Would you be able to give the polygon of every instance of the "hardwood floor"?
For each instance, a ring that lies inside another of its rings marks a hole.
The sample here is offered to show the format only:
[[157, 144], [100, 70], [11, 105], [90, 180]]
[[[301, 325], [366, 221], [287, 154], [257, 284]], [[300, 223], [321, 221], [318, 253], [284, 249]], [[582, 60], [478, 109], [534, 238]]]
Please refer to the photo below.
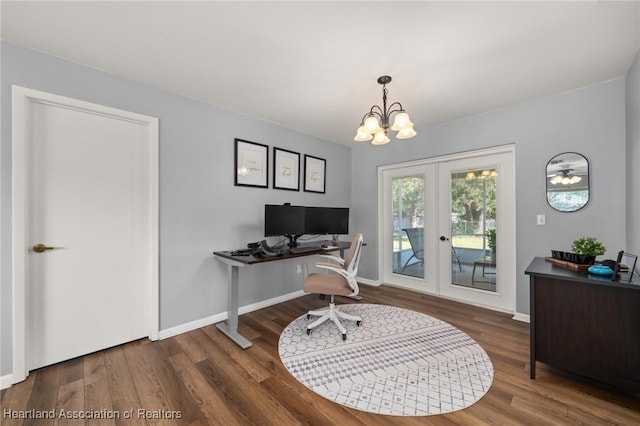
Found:
[[[1, 425], [60, 424], [114, 425], [161, 425], [290, 425], [294, 424], [335, 425], [509, 425], [574, 424], [595, 425], [640, 425], [640, 397], [552, 369], [538, 362], [536, 381], [529, 380], [529, 325], [515, 321], [508, 315], [387, 286], [374, 287], [362, 286], [363, 303], [388, 304], [421, 312], [449, 322], [474, 338], [490, 356], [495, 370], [493, 386], [479, 402], [462, 411], [430, 417], [393, 417], [376, 415], [349, 409], [329, 401], [308, 390], [288, 373], [279, 360], [277, 345], [280, 333], [287, 324], [308, 310], [325, 306], [326, 302], [311, 295], [240, 316], [240, 332], [254, 343], [248, 350], [241, 350], [212, 325], [157, 342], [141, 340], [31, 372], [28, 379], [3, 391], [1, 401]], [[120, 418], [84, 419], [60, 418], [61, 410], [69, 416], [85, 414]], [[56, 420], [22, 419], [11, 417], [49, 415], [52, 409]], [[339, 303], [353, 303], [348, 299], [340, 298]]]

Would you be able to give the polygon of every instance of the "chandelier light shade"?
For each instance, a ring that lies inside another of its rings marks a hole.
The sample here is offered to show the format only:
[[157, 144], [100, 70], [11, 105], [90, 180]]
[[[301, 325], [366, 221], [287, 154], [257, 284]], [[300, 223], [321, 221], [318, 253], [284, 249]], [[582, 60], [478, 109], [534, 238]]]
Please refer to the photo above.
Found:
[[496, 177], [498, 172], [494, 169], [483, 169], [485, 170], [470, 171], [466, 172], [465, 179], [469, 180], [474, 179], [486, 179], [492, 177]]
[[[387, 90], [386, 85], [392, 81], [391, 76], [382, 76], [376, 81], [383, 86], [383, 106], [373, 105], [368, 112], [364, 115], [358, 128], [354, 140], [358, 142], [366, 142], [370, 141], [374, 145], [382, 145], [390, 142], [388, 135], [388, 130], [390, 129], [397, 132], [396, 139], [407, 139], [415, 136], [416, 132], [413, 128], [414, 124], [412, 123], [408, 114], [399, 102], [394, 102], [387, 107]], [[394, 116], [393, 124], [390, 125], [390, 119], [393, 114]]]
[[579, 176], [573, 175], [569, 172], [573, 171], [569, 169], [565, 169], [563, 170], [559, 170], [559, 174], [554, 175], [550, 179], [550, 183], [554, 185], [560, 184], [565, 185], [572, 185], [581, 181], [583, 179]]

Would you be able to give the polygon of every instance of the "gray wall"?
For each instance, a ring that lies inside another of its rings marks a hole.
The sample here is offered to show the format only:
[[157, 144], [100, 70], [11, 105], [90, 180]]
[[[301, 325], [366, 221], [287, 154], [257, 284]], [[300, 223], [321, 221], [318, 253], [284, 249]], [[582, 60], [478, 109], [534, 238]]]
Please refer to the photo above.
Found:
[[[516, 311], [525, 314], [529, 312], [528, 278], [522, 273], [534, 256], [548, 256], [551, 249], [570, 250], [571, 242], [580, 236], [594, 236], [602, 240], [608, 250], [605, 257], [613, 257], [618, 250], [625, 247], [625, 78], [621, 78], [592, 86], [530, 101], [507, 108], [459, 120], [427, 129], [417, 128], [418, 134], [415, 138], [403, 141], [395, 140], [381, 148], [363, 144], [352, 149], [351, 197], [354, 227], [365, 234], [369, 244], [361, 259], [359, 274], [373, 280], [378, 279], [377, 250], [377, 203], [379, 197], [376, 178], [377, 166], [513, 143], [516, 147], [515, 165], [516, 175], [516, 250]], [[550, 158], [559, 153], [567, 151], [581, 152], [590, 162], [591, 199], [586, 207], [575, 213], [559, 213], [548, 206], [545, 195], [545, 167]], [[535, 225], [535, 214], [545, 214], [547, 225], [543, 227]], [[410, 113], [412, 106], [406, 105]]]
[[[226, 311], [227, 279], [225, 267], [213, 258], [212, 251], [243, 247], [248, 242], [263, 239], [263, 204], [289, 202], [302, 205], [348, 206], [350, 199], [350, 149], [262, 121], [116, 77], [102, 72], [2, 42], [1, 59], [2, 119], [1, 166], [2, 283], [0, 293], [2, 315], [0, 376], [12, 373], [11, 309], [11, 85], [18, 85], [152, 116], [159, 118], [160, 128], [160, 329], [166, 329]], [[327, 192], [323, 194], [233, 186], [233, 142], [235, 137], [325, 158], [327, 162]], [[261, 266], [241, 272], [243, 285], [240, 294], [240, 306], [269, 299], [301, 289], [302, 279], [291, 262], [277, 262], [278, 265]]]
[[640, 136], [640, 50], [632, 66], [627, 75], [626, 80], [626, 119], [627, 153], [626, 163], [627, 171], [626, 179], [627, 183], [627, 245], [626, 250], [632, 253], [636, 254], [640, 253]]
[[[160, 117], [160, 290], [161, 330], [226, 311], [226, 269], [210, 255], [213, 250], [238, 247], [262, 237], [262, 205], [289, 201], [297, 204], [351, 206], [351, 230], [364, 233], [367, 242], [358, 275], [374, 280], [378, 278], [377, 251], [377, 166], [512, 143], [516, 144], [517, 236], [517, 312], [529, 313], [528, 280], [522, 273], [533, 256], [547, 255], [550, 249], [568, 250], [574, 237], [596, 235], [608, 247], [607, 258], [622, 248], [639, 253], [640, 239], [638, 231], [640, 174], [635, 171], [640, 161], [640, 68], [638, 57], [627, 77], [568, 92], [526, 102], [519, 105], [425, 129], [418, 128], [418, 137], [380, 147], [356, 145], [352, 148], [340, 146], [254, 119], [126, 80], [33, 51], [1, 43], [1, 106], [0, 184], [2, 189], [0, 212], [1, 287], [0, 376], [11, 373], [11, 136], [10, 87], [15, 84], [153, 116]], [[327, 159], [327, 195], [233, 186], [233, 137], [238, 137]], [[578, 151], [590, 159], [592, 196], [588, 206], [576, 213], [557, 213], [546, 204], [544, 169], [550, 157], [565, 151]], [[302, 278], [295, 273], [294, 264], [289, 261], [242, 271], [241, 306], [299, 290]], [[535, 226], [535, 214], [547, 214], [547, 227]], [[625, 210], [625, 172], [627, 179], [626, 195], [631, 200]], [[630, 237], [625, 241], [627, 216]]]

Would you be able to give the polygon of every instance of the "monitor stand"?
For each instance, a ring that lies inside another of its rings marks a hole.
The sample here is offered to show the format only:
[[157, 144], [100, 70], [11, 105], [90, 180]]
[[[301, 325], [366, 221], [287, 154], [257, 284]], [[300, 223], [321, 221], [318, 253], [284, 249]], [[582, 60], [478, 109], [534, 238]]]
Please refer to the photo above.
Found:
[[293, 248], [298, 246], [299, 244], [297, 241], [297, 239], [301, 236], [299, 235], [285, 235], [285, 237], [289, 239], [288, 247]]

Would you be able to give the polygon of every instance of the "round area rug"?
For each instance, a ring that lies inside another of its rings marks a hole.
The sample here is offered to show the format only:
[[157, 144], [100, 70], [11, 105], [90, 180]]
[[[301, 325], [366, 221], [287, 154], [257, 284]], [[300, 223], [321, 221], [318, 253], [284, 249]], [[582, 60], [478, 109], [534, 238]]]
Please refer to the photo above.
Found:
[[283, 330], [279, 342], [280, 358], [287, 370], [304, 385], [325, 398], [355, 409], [380, 414], [402, 416], [422, 416], [440, 414], [460, 410], [470, 406], [487, 393], [493, 381], [493, 366], [486, 352], [470, 337], [448, 323], [421, 313], [385, 305], [363, 304], [348, 304], [338, 306], [344, 312], [362, 317], [361, 327], [350, 321], [342, 321], [347, 330], [347, 340], [343, 342], [341, 333], [330, 320], [315, 328], [310, 336], [305, 332], [308, 321], [305, 314], [296, 319]]

